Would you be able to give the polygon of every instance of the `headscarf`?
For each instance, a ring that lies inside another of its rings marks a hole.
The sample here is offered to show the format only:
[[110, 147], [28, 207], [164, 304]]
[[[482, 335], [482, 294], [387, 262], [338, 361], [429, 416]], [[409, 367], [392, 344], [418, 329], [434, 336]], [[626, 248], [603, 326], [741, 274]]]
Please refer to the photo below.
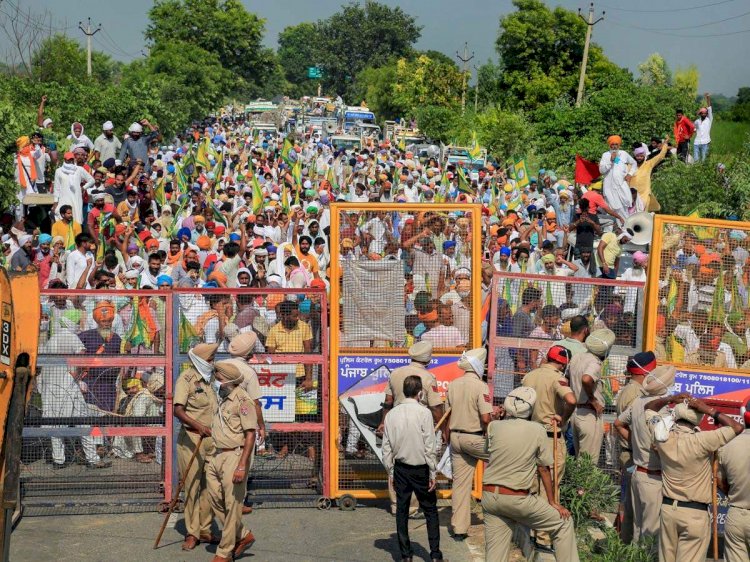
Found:
[[[36, 184], [37, 174], [36, 164], [31, 154], [32, 147], [28, 136], [21, 136], [16, 141], [16, 145], [18, 149], [17, 159], [19, 182], [22, 188], [27, 189]], [[28, 169], [23, 165], [22, 156], [29, 158], [30, 164]]]
[[206, 382], [209, 381], [214, 370], [214, 366], [211, 363], [220, 344], [199, 344], [188, 351], [188, 357], [195, 368]]
[[458, 362], [458, 367], [466, 372], [473, 372], [480, 376], [484, 373], [484, 366], [487, 354], [486, 350], [483, 348], [476, 348], [465, 352], [464, 351]]

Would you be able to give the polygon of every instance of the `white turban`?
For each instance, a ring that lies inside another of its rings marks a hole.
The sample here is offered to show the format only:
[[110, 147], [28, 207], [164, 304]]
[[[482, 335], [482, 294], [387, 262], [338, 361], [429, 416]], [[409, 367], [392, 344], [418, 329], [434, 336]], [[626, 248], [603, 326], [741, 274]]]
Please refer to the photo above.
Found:
[[108, 131], [113, 130], [113, 123], [110, 121], [106, 121], [102, 126], [102, 130], [104, 131]]
[[508, 394], [504, 401], [503, 406], [507, 414], [511, 415], [512, 417], [526, 419], [530, 418], [537, 397], [535, 390], [531, 387], [526, 387], [522, 386], [515, 389]]
[[465, 371], [471, 371], [481, 376], [484, 372], [484, 366], [487, 353], [484, 348], [476, 348], [465, 352], [464, 352], [458, 362], [458, 367]]
[[143, 129], [140, 123], [134, 122], [129, 127], [129, 132], [137, 132], [139, 133], [143, 131]]

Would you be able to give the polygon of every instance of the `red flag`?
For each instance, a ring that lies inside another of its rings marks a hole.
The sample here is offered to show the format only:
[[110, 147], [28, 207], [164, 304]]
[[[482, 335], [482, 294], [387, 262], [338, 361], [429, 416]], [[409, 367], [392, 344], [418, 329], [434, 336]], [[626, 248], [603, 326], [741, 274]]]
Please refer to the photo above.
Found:
[[601, 175], [600, 173], [598, 164], [587, 160], [576, 154], [575, 177], [575, 181], [580, 184], [585, 185], [589, 185]]

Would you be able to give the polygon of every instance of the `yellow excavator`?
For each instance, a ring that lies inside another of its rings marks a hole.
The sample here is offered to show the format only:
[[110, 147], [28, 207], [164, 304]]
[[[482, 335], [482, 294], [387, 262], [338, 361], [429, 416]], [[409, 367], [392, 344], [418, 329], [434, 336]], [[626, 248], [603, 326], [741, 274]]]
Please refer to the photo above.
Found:
[[1, 432], [0, 447], [0, 552], [3, 562], [10, 559], [10, 533], [20, 518], [22, 511], [20, 496], [20, 476], [22, 439], [25, 411], [33, 386], [33, 379], [36, 375], [36, 362], [41, 310], [37, 272], [9, 272], [0, 267], [0, 428]]

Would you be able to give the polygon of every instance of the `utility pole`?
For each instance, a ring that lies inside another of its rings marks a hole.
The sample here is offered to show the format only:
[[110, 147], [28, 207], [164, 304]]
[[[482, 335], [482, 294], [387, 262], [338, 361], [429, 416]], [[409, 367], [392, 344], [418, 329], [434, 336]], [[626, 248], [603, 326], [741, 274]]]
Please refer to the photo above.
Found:
[[588, 21], [581, 14], [580, 7], [578, 10], [578, 15], [584, 22], [587, 26], [584, 49], [583, 57], [580, 74], [576, 103], [576, 107], [580, 106], [582, 102], [586, 70], [591, 36], [593, 27], [598, 23], [604, 19], [605, 12], [603, 11], [601, 17], [594, 21], [594, 3], [592, 2], [589, 8]]
[[478, 102], [479, 80], [479, 68], [475, 65], [474, 64], [474, 68], [477, 74], [477, 82], [475, 88], [474, 104], [474, 108], [475, 114], [478, 110]]
[[101, 30], [101, 24], [94, 30], [92, 32], [91, 25], [91, 20], [90, 16], [87, 20], [87, 26], [85, 30], [82, 25], [83, 24], [79, 20], [79, 28], [87, 37], [87, 75], [90, 77], [92, 74], [92, 38], [95, 34]]
[[467, 66], [468, 62], [474, 58], [474, 53], [473, 51], [470, 57], [468, 54], [468, 44], [466, 41], [465, 43], [463, 55], [462, 57], [457, 51], [456, 56], [463, 64], [463, 68], [462, 72], [463, 76], [463, 83], [461, 103], [462, 111], [462, 115], [465, 111], [465, 103], [467, 83]]

